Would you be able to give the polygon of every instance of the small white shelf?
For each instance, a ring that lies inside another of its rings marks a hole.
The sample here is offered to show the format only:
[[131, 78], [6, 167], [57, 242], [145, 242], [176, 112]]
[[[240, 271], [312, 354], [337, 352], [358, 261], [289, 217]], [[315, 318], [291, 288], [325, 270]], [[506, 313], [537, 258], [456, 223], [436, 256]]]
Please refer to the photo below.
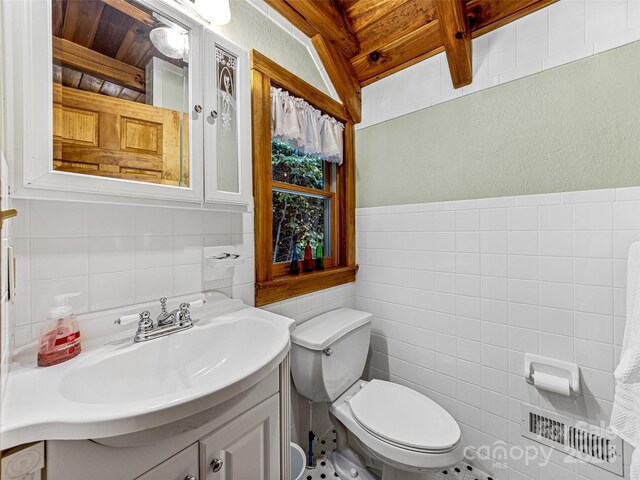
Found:
[[244, 257], [243, 257], [238, 254], [230, 253], [223, 253], [216, 256], [208, 257], [208, 261], [211, 268], [223, 268], [234, 267], [245, 263]]
[[245, 263], [245, 257], [236, 253], [233, 246], [218, 246], [214, 247], [205, 247], [203, 256], [204, 266], [204, 281], [223, 279], [232, 277], [234, 272], [234, 268]]

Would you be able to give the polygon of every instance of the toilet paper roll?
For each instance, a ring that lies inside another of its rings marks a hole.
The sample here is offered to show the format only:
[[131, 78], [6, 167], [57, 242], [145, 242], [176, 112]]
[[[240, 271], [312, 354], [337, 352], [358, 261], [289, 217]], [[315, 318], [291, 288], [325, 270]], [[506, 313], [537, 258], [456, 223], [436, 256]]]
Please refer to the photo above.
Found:
[[536, 370], [533, 375], [533, 383], [536, 388], [548, 391], [566, 396], [570, 396], [570, 384], [568, 378], [547, 374]]

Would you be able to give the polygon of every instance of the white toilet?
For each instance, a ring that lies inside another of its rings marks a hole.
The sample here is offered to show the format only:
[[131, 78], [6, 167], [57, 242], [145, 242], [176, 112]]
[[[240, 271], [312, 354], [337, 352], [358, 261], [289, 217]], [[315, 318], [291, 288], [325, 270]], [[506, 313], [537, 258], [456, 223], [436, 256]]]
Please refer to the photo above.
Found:
[[297, 392], [314, 402], [331, 402], [330, 415], [337, 433], [337, 448], [332, 457], [336, 472], [342, 479], [357, 478], [367, 480], [381, 478], [385, 480], [422, 480], [427, 478], [430, 471], [446, 468], [462, 460], [465, 453], [459, 426], [452, 416], [439, 405], [420, 393], [401, 385], [379, 380], [365, 381], [361, 379], [369, 347], [372, 314], [347, 308], [341, 308], [316, 317], [298, 326], [292, 334], [292, 350], [291, 369]]

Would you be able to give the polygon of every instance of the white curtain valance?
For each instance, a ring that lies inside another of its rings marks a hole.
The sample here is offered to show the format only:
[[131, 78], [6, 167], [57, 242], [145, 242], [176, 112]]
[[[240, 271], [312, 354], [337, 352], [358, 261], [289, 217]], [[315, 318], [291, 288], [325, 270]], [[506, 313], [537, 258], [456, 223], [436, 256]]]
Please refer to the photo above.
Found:
[[323, 160], [341, 165], [343, 161], [343, 137], [344, 125], [336, 119], [325, 114], [302, 99], [291, 95], [285, 90], [275, 87], [271, 87], [271, 128], [272, 138], [282, 141], [308, 154], [318, 155]]

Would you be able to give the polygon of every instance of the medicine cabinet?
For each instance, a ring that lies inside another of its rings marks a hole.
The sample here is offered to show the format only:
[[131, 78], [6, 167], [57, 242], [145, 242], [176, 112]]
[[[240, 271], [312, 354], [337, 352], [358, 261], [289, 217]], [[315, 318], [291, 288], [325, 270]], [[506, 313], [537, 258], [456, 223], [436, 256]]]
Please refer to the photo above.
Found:
[[14, 164], [14, 197], [176, 205], [244, 210], [251, 207], [250, 148], [250, 122], [248, 52], [212, 33], [199, 18], [177, 2], [154, 0], [28, 0], [4, 3], [3, 19], [5, 88], [10, 94], [4, 118], [8, 153]]

